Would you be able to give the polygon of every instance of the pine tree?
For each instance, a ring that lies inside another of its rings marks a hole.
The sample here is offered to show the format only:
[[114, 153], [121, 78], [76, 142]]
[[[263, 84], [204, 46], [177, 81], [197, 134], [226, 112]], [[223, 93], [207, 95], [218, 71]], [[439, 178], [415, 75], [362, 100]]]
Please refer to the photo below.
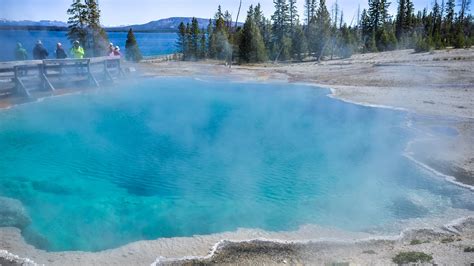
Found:
[[247, 63], [263, 62], [267, 59], [265, 46], [258, 26], [255, 21], [255, 15], [253, 10], [253, 6], [250, 6], [245, 24], [244, 23], [242, 34], [240, 39], [239, 52], [239, 58], [240, 62]]
[[289, 32], [290, 17], [289, 12], [289, 6], [286, 0], [274, 0], [275, 10], [274, 14], [272, 16], [273, 25], [273, 29], [272, 31], [275, 39], [275, 43], [280, 44], [282, 43], [283, 37], [285, 37]]
[[266, 48], [267, 54], [268, 57], [271, 53], [272, 39], [273, 34], [272, 31], [272, 25], [270, 20], [263, 17], [262, 21], [262, 25], [260, 29], [263, 40]]
[[373, 32], [372, 21], [366, 9], [365, 8], [362, 12], [361, 19], [361, 30], [363, 45], [363, 52], [373, 52], [377, 51], [377, 48], [375, 39], [375, 35]]
[[191, 33], [191, 25], [188, 23], [186, 23], [185, 37], [186, 41], [186, 46], [185, 48], [186, 52], [184, 58], [186, 60], [190, 60], [194, 59], [194, 57], [192, 49]]
[[224, 20], [224, 15], [222, 12], [221, 6], [219, 6], [217, 11], [215, 15], [215, 19], [214, 26], [212, 31], [212, 35], [209, 36], [210, 40], [208, 41], [211, 43], [210, 50], [210, 57], [221, 60], [227, 60], [231, 57], [232, 53], [232, 47], [229, 41], [229, 34], [225, 19]]
[[438, 48], [442, 45], [440, 45], [441, 41], [441, 10], [437, 0], [435, 0], [434, 3], [431, 15], [432, 19], [432, 28], [431, 28], [429, 33], [433, 40], [436, 47], [437, 48]]
[[229, 31], [230, 33], [232, 26], [232, 16], [231, 14], [227, 9], [224, 14], [224, 18], [228, 33]]
[[315, 19], [316, 35], [318, 38], [314, 45], [315, 45], [314, 50], [317, 56], [319, 61], [324, 54], [326, 49], [326, 47], [330, 40], [330, 34], [331, 24], [330, 15], [327, 9], [326, 5], [325, 0], [320, 0], [318, 9], [316, 13]]
[[178, 27], [178, 37], [176, 45], [177, 48], [179, 53], [184, 53], [185, 49], [186, 35], [186, 27], [184, 23], [185, 22], [181, 22]]
[[309, 25], [312, 19], [315, 17], [317, 8], [317, 4], [316, 0], [305, 0], [305, 6], [304, 4], [305, 9], [306, 25]]
[[333, 20], [333, 25], [331, 28], [330, 33], [332, 41], [331, 42], [331, 53], [330, 58], [332, 61], [334, 54], [334, 52], [336, 47], [338, 36], [338, 31], [337, 26], [339, 18], [339, 8], [338, 1], [336, 0], [333, 6], [333, 10], [332, 8], [333, 13], [333, 17], [332, 22]]
[[471, 5], [471, 0], [459, 0], [459, 12], [457, 24], [457, 34], [455, 40], [455, 46], [460, 48], [464, 46], [465, 47], [469, 46], [471, 45], [469, 35], [471, 33], [469, 29], [469, 25], [472, 24], [471, 20], [472, 16], [470, 15], [465, 15], [469, 13]]
[[336, 29], [339, 17], [339, 7], [338, 2], [339, 1], [335, 0], [335, 2], [332, 7], [332, 15], [333, 29]]
[[459, 0], [459, 9], [460, 7], [459, 14], [459, 21], [463, 22], [466, 17], [466, 13], [470, 12], [471, 0]]
[[368, 16], [370, 19], [370, 30], [372, 35], [373, 35], [370, 39], [370, 45], [372, 49], [373, 40], [375, 40], [378, 51], [390, 50], [395, 48], [396, 42], [396, 37], [394, 38], [393, 28], [388, 21], [389, 18], [388, 9], [391, 3], [386, 0], [369, 0], [369, 7]]
[[294, 26], [296, 25], [299, 18], [299, 16], [297, 10], [297, 5], [296, 0], [288, 0], [289, 16], [290, 32], [293, 33]]
[[189, 30], [189, 49], [190, 59], [196, 59], [199, 57], [199, 53], [200, 33], [199, 24], [196, 18], [192, 18], [191, 26]]
[[411, 32], [413, 29], [414, 12], [414, 5], [412, 0], [406, 0], [406, 7], [405, 22], [403, 26], [405, 30], [406, 31]]
[[305, 32], [306, 34], [307, 44], [308, 48], [307, 48], [310, 55], [316, 53], [317, 42], [319, 38], [317, 35], [316, 18], [317, 7], [317, 3], [316, 0], [307, 0], [305, 5], [306, 13], [306, 17], [307, 23]]
[[344, 58], [348, 58], [351, 57], [354, 52], [357, 48], [357, 29], [353, 29], [349, 27], [345, 23], [340, 27], [341, 33], [341, 44], [340, 44], [338, 53], [340, 57]]
[[455, 16], [455, 0], [448, 0], [446, 4], [446, 9], [445, 26], [447, 43], [448, 45], [452, 45], [454, 40], [455, 34], [455, 29], [454, 25], [455, 21], [454, 22]]
[[127, 35], [127, 38], [125, 46], [126, 50], [126, 59], [130, 61], [138, 62], [142, 60], [143, 58], [138, 45], [134, 34], [132, 29], [130, 28]]
[[222, 19], [224, 18], [224, 14], [223, 14], [221, 5], [218, 5], [218, 9], [215, 15], [214, 20], [217, 20], [222, 18]]
[[211, 58], [215, 58], [215, 57], [217, 53], [215, 40], [214, 35], [214, 25], [212, 20], [210, 18], [209, 21], [207, 29], [207, 37], [208, 35], [207, 42], [207, 55]]
[[206, 35], [204, 30], [202, 30], [201, 33], [200, 37], [200, 41], [198, 57], [202, 59], [207, 57], [207, 53], [206, 51], [208, 50], [207, 46], [207, 42]]
[[88, 25], [87, 29], [88, 33], [86, 45], [86, 51], [89, 51], [90, 56], [102, 56], [107, 54], [107, 48], [109, 44], [109, 40], [106, 31], [102, 27], [100, 23], [100, 10], [97, 3], [97, 0], [86, 0], [87, 11], [87, 15], [88, 19], [87, 18]]
[[411, 47], [412, 45], [411, 37], [413, 29], [413, 20], [414, 16], [413, 11], [414, 8], [412, 0], [399, 0], [399, 4], [396, 17], [395, 24], [395, 34], [396, 38], [399, 43], [401, 48]]
[[96, 0], [85, 0], [85, 3], [80, 0], [74, 0], [67, 12], [70, 16], [68, 20], [68, 39], [72, 42], [79, 41], [86, 51], [86, 56], [101, 56], [107, 54], [108, 38], [107, 34], [100, 24], [100, 10]]
[[399, 0], [399, 4], [398, 9], [396, 20], [396, 36], [399, 41], [401, 41], [404, 34], [406, 21], [407, 10], [406, 1], [404, 0]]
[[271, 45], [272, 39], [272, 33], [271, 31], [272, 27], [271, 22], [266, 19], [263, 13], [260, 3], [258, 3], [255, 7], [253, 12], [254, 20], [258, 27], [260, 31], [260, 33], [264, 42], [265, 47], [267, 56], [268, 56], [270, 51], [269, 49]]
[[253, 18], [255, 22], [261, 31], [264, 26], [265, 22], [265, 18], [260, 4], [259, 2], [255, 7], [253, 11]]
[[187, 48], [186, 50], [187, 44], [186, 27], [184, 23], [185, 22], [181, 22], [178, 27], [178, 37], [176, 45], [179, 53], [183, 54], [183, 57], [186, 57], [184, 56], [187, 52]]
[[68, 22], [68, 34], [67, 32], [68, 39], [72, 42], [76, 41], [76, 40], [80, 42], [82, 46], [85, 46], [86, 41], [87, 33], [86, 27], [88, 22], [87, 5], [83, 4], [81, 0], [74, 0], [72, 4], [68, 10], [67, 9], [67, 14], [70, 15]]
[[298, 23], [294, 26], [294, 30], [292, 36], [292, 54], [296, 60], [300, 61], [304, 59], [304, 57], [307, 52], [308, 48], [305, 34], [302, 26]]
[[291, 48], [287, 46], [290, 45], [291, 47], [291, 41], [289, 42], [285, 40], [288, 36], [290, 32], [290, 23], [289, 6], [286, 0], [274, 0], [275, 11], [271, 18], [273, 22], [272, 29], [272, 44], [271, 51], [272, 57], [276, 61], [280, 59], [287, 60], [290, 55], [291, 51]]

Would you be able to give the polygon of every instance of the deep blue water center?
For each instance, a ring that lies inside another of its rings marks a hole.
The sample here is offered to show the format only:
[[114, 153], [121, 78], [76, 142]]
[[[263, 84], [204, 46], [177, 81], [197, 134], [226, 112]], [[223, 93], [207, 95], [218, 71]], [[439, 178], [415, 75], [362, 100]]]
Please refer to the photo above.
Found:
[[164, 78], [125, 84], [117, 88], [100, 90], [96, 92], [53, 98], [0, 112], [0, 196], [21, 200], [33, 222], [22, 231], [26, 239], [35, 246], [52, 251], [71, 250], [95, 251], [115, 247], [138, 240], [212, 233], [235, 230], [239, 228], [259, 228], [267, 230], [293, 230], [305, 224], [332, 226], [348, 230], [363, 230], [403, 219], [426, 217], [439, 214], [451, 207], [462, 207], [461, 189], [435, 179], [402, 156], [406, 143], [413, 136], [404, 126], [406, 115], [400, 112], [363, 107], [345, 103], [326, 97], [328, 91], [307, 86], [278, 83], [236, 83], [225, 81], [201, 81], [189, 78]]

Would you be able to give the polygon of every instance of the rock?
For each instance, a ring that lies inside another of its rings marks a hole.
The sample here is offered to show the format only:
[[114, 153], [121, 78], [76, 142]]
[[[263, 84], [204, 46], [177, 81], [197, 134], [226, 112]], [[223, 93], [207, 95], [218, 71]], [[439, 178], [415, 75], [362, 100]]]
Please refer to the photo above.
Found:
[[470, 217], [461, 218], [454, 221], [444, 226], [444, 229], [454, 233], [459, 234], [462, 232], [466, 233], [467, 232], [474, 232], [474, 216], [468, 216]]
[[21, 229], [25, 228], [27, 226], [32, 222], [26, 211], [22, 203], [18, 200], [4, 197], [0, 197], [0, 227], [15, 227]]
[[19, 256], [12, 254], [5, 250], [0, 250], [0, 265], [5, 266], [39, 266], [35, 262], [27, 258], [20, 258]]

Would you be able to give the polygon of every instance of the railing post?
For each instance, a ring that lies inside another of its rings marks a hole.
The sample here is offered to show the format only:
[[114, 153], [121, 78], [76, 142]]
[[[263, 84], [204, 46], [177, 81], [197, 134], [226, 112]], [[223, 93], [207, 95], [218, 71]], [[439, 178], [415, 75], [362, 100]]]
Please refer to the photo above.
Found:
[[26, 97], [30, 97], [30, 93], [29, 92], [26, 88], [21, 80], [20, 75], [19, 66], [14, 66], [14, 70], [15, 78], [14, 76], [15, 86], [15, 93], [18, 93]]
[[44, 59], [42, 63], [43, 64], [39, 64], [39, 74], [43, 84], [43, 89], [47, 89], [51, 91], [55, 91], [55, 89], [47, 77], [47, 70], [46, 65]]

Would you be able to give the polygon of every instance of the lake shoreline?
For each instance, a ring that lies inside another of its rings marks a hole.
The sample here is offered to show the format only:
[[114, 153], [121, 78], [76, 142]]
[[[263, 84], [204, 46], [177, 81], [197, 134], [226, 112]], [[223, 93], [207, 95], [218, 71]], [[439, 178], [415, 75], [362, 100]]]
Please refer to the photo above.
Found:
[[365, 232], [352, 232], [314, 225], [301, 226], [298, 231], [276, 232], [253, 229], [238, 229], [237, 231], [187, 237], [162, 238], [155, 240], [138, 241], [113, 249], [96, 252], [71, 251], [63, 252], [49, 252], [35, 248], [25, 242], [18, 228], [0, 228], [0, 235], [5, 242], [0, 244], [0, 262], [6, 265], [151, 265], [182, 265], [207, 264], [281, 264], [315, 264], [346, 263], [367, 264], [368, 262], [378, 264], [392, 264], [391, 259], [400, 251], [420, 251], [432, 255], [435, 263], [462, 265], [471, 263], [469, 253], [465, 253], [463, 249], [474, 246], [474, 212], [467, 213], [450, 213], [451, 218], [437, 218], [433, 220], [413, 219], [402, 225], [405, 229], [396, 234], [373, 234]]

